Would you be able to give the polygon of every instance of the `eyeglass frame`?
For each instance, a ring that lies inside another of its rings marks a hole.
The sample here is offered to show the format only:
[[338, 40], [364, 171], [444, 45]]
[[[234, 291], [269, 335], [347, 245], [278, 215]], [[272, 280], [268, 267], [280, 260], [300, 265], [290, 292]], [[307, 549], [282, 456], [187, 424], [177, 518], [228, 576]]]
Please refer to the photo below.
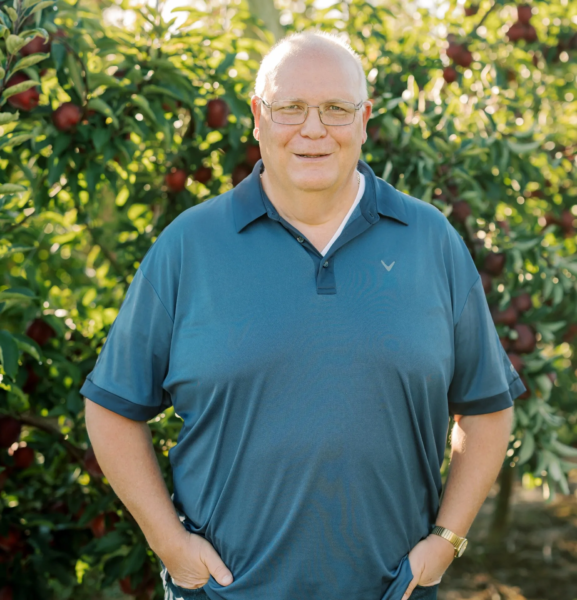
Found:
[[[282, 101], [274, 101], [270, 104], [261, 97], [257, 96], [264, 105], [270, 109], [271, 118], [272, 122], [277, 124], [290, 125], [301, 125], [305, 123], [308, 115], [308, 111], [310, 107], [320, 109], [320, 105], [310, 105], [306, 104], [306, 110], [303, 121], [302, 123], [289, 124], [279, 123], [272, 119], [272, 105], [275, 102], [284, 102]], [[342, 124], [325, 124], [322, 120], [322, 113], [319, 109], [319, 118], [322, 124], [326, 126], [345, 126], [352, 125], [355, 120], [357, 111], [369, 100], [361, 101], [356, 105], [352, 102], [342, 100], [341, 102], [346, 102], [352, 104], [355, 110], [352, 123]], [[303, 101], [297, 100], [293, 102], [301, 102]], [[286, 100], [289, 101], [293, 101], [293, 100]]]

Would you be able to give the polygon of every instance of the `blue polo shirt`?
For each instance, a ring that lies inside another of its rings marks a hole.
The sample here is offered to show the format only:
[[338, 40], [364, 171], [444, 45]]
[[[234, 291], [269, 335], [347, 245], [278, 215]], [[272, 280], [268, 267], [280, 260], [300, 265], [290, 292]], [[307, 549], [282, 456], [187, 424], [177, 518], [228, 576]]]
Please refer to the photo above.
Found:
[[184, 211], [158, 236], [136, 272], [95, 365], [79, 391], [89, 399], [132, 420], [147, 421], [171, 405], [183, 421], [177, 444], [169, 451], [174, 483], [174, 503], [191, 521], [193, 531], [210, 541], [236, 579], [223, 587], [211, 576], [204, 589], [211, 600], [399, 600], [413, 577], [407, 555], [433, 529], [443, 484], [440, 475], [451, 414], [472, 415], [505, 410], [526, 389], [503, 349], [490, 314], [479, 273], [461, 236], [437, 207], [398, 191], [379, 177], [360, 159], [357, 167], [366, 179], [365, 193], [342, 232], [324, 258], [303, 234], [282, 218], [264, 192], [259, 177], [263, 164], [259, 159], [250, 176], [229, 191]]

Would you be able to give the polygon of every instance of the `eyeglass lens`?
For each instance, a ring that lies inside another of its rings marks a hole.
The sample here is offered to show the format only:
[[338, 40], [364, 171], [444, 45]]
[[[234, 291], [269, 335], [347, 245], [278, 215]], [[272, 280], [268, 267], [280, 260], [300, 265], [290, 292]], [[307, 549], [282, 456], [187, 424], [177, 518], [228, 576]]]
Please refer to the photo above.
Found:
[[[319, 109], [321, 122], [327, 125], [344, 125], [351, 124], [354, 119], [356, 110], [354, 103], [344, 102], [328, 102], [320, 105]], [[305, 120], [307, 109], [307, 105], [303, 103], [291, 101], [276, 101], [271, 104], [273, 122], [281, 124], [302, 124]]]

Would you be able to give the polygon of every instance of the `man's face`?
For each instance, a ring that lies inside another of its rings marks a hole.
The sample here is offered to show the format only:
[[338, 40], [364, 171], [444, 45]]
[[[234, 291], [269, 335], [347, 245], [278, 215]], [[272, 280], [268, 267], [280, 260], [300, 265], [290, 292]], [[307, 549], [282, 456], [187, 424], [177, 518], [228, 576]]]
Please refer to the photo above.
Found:
[[[252, 96], [251, 103], [263, 162], [267, 171], [288, 190], [319, 191], [338, 186], [349, 177], [359, 158], [362, 144], [366, 141], [366, 126], [373, 106], [367, 100], [357, 112], [352, 124], [341, 126], [324, 125], [320, 120], [317, 108], [309, 108], [306, 121], [299, 125], [278, 124], [272, 121], [270, 108], [259, 102], [258, 96]], [[352, 60], [334, 51], [305, 51], [284, 60], [262, 96], [269, 104], [274, 101], [299, 99], [311, 105], [318, 105], [326, 101], [339, 99], [357, 104], [361, 101], [360, 82]], [[311, 160], [300, 158], [298, 154], [329, 154], [323, 158]]]

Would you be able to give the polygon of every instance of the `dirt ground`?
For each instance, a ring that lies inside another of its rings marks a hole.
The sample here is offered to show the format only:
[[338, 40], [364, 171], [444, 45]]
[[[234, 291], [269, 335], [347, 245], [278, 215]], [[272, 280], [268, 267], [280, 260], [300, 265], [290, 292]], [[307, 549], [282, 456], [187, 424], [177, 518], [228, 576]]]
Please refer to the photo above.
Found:
[[558, 495], [549, 503], [544, 502], [541, 487], [525, 491], [520, 484], [515, 485], [511, 501], [510, 524], [506, 543], [491, 548], [486, 541], [495, 496], [498, 488], [496, 484], [485, 502], [468, 534], [469, 544], [463, 557], [455, 559], [443, 577], [437, 600], [577, 600], [577, 468], [569, 473], [571, 495]]

